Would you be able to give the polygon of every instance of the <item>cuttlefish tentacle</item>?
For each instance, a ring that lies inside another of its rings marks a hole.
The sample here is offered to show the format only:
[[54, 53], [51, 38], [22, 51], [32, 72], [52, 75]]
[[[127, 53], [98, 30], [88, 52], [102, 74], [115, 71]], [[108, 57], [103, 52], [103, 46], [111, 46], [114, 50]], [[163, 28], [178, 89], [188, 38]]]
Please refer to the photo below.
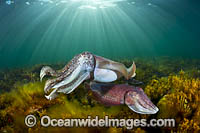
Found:
[[110, 60], [100, 56], [96, 56], [95, 54], [96, 64], [96, 68], [105, 69], [114, 71], [117, 75], [117, 79], [118, 79], [123, 76], [128, 80], [129, 79], [135, 76], [136, 75], [135, 71], [136, 73], [136, 66], [134, 62], [133, 63], [130, 68], [126, 68], [126, 66], [124, 64]]
[[86, 53], [90, 54], [88, 52], [84, 52], [84, 53], [77, 55], [66, 65], [60, 70], [56, 71], [50, 67], [48, 66], [46, 66], [42, 67], [41, 71], [40, 72], [40, 80], [43, 81], [41, 80], [45, 77], [44, 76], [48, 75], [56, 77], [59, 77], [65, 74], [71, 74], [69, 73], [75, 69], [74, 64], [76, 64], [78, 59], [80, 58], [82, 54], [86, 54]]
[[43, 67], [42, 68], [40, 72], [40, 81], [42, 81], [43, 77], [47, 75], [53, 76], [56, 77], [60, 74], [54, 70], [50, 67], [49, 66], [45, 66]]
[[159, 109], [154, 105], [141, 88], [128, 85], [124, 84], [107, 84], [91, 82], [89, 86], [96, 100], [106, 105], [116, 105], [125, 104], [132, 110], [137, 113], [144, 114], [153, 114], [157, 113]]
[[[46, 98], [50, 99], [50, 100], [56, 97], [58, 92], [69, 93], [71, 92], [77, 87], [85, 80], [90, 78], [90, 74], [93, 70], [94, 71], [95, 66], [94, 61], [95, 60], [93, 55], [88, 52], [84, 52], [84, 53], [78, 55], [73, 58], [72, 61], [69, 62], [60, 72], [56, 74], [54, 73], [55, 76], [59, 76], [55, 78], [48, 80], [47, 81], [44, 88], [45, 93], [47, 93], [51, 88], [55, 88], [54, 89]], [[45, 69], [43, 69], [42, 68], [41, 73], [43, 73]]]

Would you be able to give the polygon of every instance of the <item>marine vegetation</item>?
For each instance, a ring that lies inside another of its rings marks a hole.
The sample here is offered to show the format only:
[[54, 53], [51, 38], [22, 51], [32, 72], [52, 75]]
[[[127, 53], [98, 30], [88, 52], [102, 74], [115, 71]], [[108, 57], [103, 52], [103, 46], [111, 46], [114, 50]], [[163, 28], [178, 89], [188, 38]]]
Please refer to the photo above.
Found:
[[[7, 70], [1, 70], [0, 75], [0, 132], [53, 132], [51, 131], [58, 132], [105, 132], [134, 132], [139, 133], [156, 131], [169, 132], [176, 132], [180, 133], [185, 132], [200, 132], [200, 60], [196, 59], [184, 59], [180, 58], [176, 59], [165, 57], [160, 58], [138, 58], [134, 59], [137, 66], [136, 76], [135, 79], [143, 82], [143, 85], [139, 85], [144, 89], [144, 92], [159, 109], [159, 113], [151, 115], [133, 113], [126, 105], [114, 106], [105, 106], [94, 100], [94, 95], [82, 84], [69, 95], [59, 94], [60, 96], [50, 101], [45, 98], [43, 89], [45, 84], [46, 78], [40, 83], [39, 74], [41, 67], [48, 64], [42, 64], [34, 66], [31, 68], [18, 68]], [[175, 127], [134, 127], [131, 129], [116, 127], [76, 128], [56, 128], [52, 127], [46, 128], [40, 126], [39, 120], [43, 115], [48, 115], [53, 118], [87, 118], [89, 114], [93, 118], [97, 115], [101, 118], [107, 115], [111, 118], [123, 118], [127, 119], [129, 118], [140, 119], [144, 118], [148, 120], [153, 119], [166, 118], [170, 119], [172, 118], [176, 120]], [[32, 128], [28, 128], [24, 123], [24, 119], [27, 114], [32, 114], [37, 117], [37, 125]], [[117, 60], [129, 67], [132, 64], [131, 60], [123, 60]], [[65, 63], [59, 64], [50, 64], [55, 69], [60, 69]], [[116, 84], [120, 83], [124, 83], [124, 79], [115, 82]]]

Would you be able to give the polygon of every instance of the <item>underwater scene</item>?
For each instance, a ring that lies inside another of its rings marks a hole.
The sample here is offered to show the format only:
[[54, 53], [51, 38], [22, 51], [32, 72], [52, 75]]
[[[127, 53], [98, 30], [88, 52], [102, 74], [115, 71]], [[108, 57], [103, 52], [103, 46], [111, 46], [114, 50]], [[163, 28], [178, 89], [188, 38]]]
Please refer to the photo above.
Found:
[[[101, 133], [119, 133], [123, 132], [144, 133], [158, 132], [169, 133], [175, 133], [200, 132], [200, 21], [200, 0], [0, 0], [0, 132], [6, 133], [31, 132], [66, 132], [73, 133], [80, 132], [89, 133], [94, 132]], [[86, 124], [79, 124], [85, 120]]]

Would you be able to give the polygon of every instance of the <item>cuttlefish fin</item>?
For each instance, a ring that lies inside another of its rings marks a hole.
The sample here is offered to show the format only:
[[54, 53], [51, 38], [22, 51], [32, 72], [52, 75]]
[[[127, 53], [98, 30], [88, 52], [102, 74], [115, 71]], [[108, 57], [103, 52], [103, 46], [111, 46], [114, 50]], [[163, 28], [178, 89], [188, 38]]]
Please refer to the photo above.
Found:
[[136, 66], [134, 62], [133, 63], [130, 68], [126, 68], [126, 67], [125, 65], [121, 63], [116, 62], [112, 63], [114, 62], [108, 64], [104, 64], [106, 65], [102, 68], [107, 69], [109, 69], [117, 72], [118, 74], [118, 78], [121, 78], [119, 77], [124, 76], [127, 80], [135, 76], [136, 75], [135, 70], [136, 72]]
[[86, 73], [82, 73], [73, 83], [67, 84], [63, 86], [59, 87], [57, 92], [69, 94], [70, 93], [78, 87], [84, 80], [89, 79], [90, 75], [90, 72], [84, 72]]
[[54, 76], [58, 76], [58, 73], [50, 67], [49, 66], [46, 66], [42, 67], [42, 68], [40, 72], [40, 80], [42, 83], [42, 79], [47, 75]]
[[96, 67], [99, 68], [104, 69], [108, 69], [116, 72], [116, 73], [119, 79], [122, 76], [124, 76], [127, 80], [135, 76], [136, 75], [135, 70], [136, 72], [136, 66], [134, 62], [133, 63], [130, 68], [126, 68], [126, 66], [124, 64], [110, 60], [99, 56], [95, 56], [96, 62]]
[[94, 81], [103, 82], [111, 82], [117, 80], [117, 75], [114, 71], [106, 69], [95, 68], [94, 75]]
[[136, 75], [136, 66], [134, 60], [132, 64], [133, 65], [130, 65], [132, 66], [127, 69], [128, 75], [128, 77], [129, 79], [135, 77]]

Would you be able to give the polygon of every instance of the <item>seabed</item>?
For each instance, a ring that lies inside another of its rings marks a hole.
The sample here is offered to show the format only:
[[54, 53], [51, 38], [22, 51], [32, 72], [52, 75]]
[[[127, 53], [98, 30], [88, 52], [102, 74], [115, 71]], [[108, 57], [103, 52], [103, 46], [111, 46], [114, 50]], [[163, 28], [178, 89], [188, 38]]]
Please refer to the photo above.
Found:
[[[137, 66], [137, 72], [136, 80], [142, 81], [145, 84], [141, 85], [147, 95], [159, 109], [158, 113], [154, 115], [143, 115], [135, 113], [126, 106], [124, 105], [110, 107], [102, 105], [95, 101], [90, 91], [84, 87], [84, 84], [80, 85], [75, 91], [67, 95], [62, 94], [57, 98], [50, 101], [45, 98], [44, 90], [43, 90], [45, 81], [47, 78], [42, 82], [39, 81], [39, 73], [42, 66], [49, 65], [56, 69], [62, 68], [66, 63], [54, 64], [41, 64], [31, 67], [10, 69], [6, 70], [5, 69], [0, 71], [0, 132], [58, 132], [95, 132], [131, 132], [140, 133], [160, 131], [165, 132], [200, 132], [200, 59], [189, 59], [166, 57], [157, 57], [155, 58], [135, 58], [134, 60]], [[121, 118], [148, 119], [146, 120], [165, 118], [175, 119], [176, 123], [174, 128], [164, 127], [135, 127], [130, 130], [125, 127], [121, 128], [117, 127], [101, 128], [102, 127], [94, 128], [68, 128], [52, 127], [46, 128], [41, 126], [39, 122], [40, 118], [45, 115], [47, 115], [53, 118], [87, 118], [89, 114], [94, 119], [97, 114], [100, 118], [104, 118], [106, 115], [110, 118]], [[31, 114], [37, 117], [37, 125], [32, 128], [28, 128], [24, 123], [25, 116]], [[132, 63], [132, 60], [123, 59], [125, 60], [117, 60], [128, 66]], [[125, 83], [124, 80], [120, 80], [115, 83]]]

